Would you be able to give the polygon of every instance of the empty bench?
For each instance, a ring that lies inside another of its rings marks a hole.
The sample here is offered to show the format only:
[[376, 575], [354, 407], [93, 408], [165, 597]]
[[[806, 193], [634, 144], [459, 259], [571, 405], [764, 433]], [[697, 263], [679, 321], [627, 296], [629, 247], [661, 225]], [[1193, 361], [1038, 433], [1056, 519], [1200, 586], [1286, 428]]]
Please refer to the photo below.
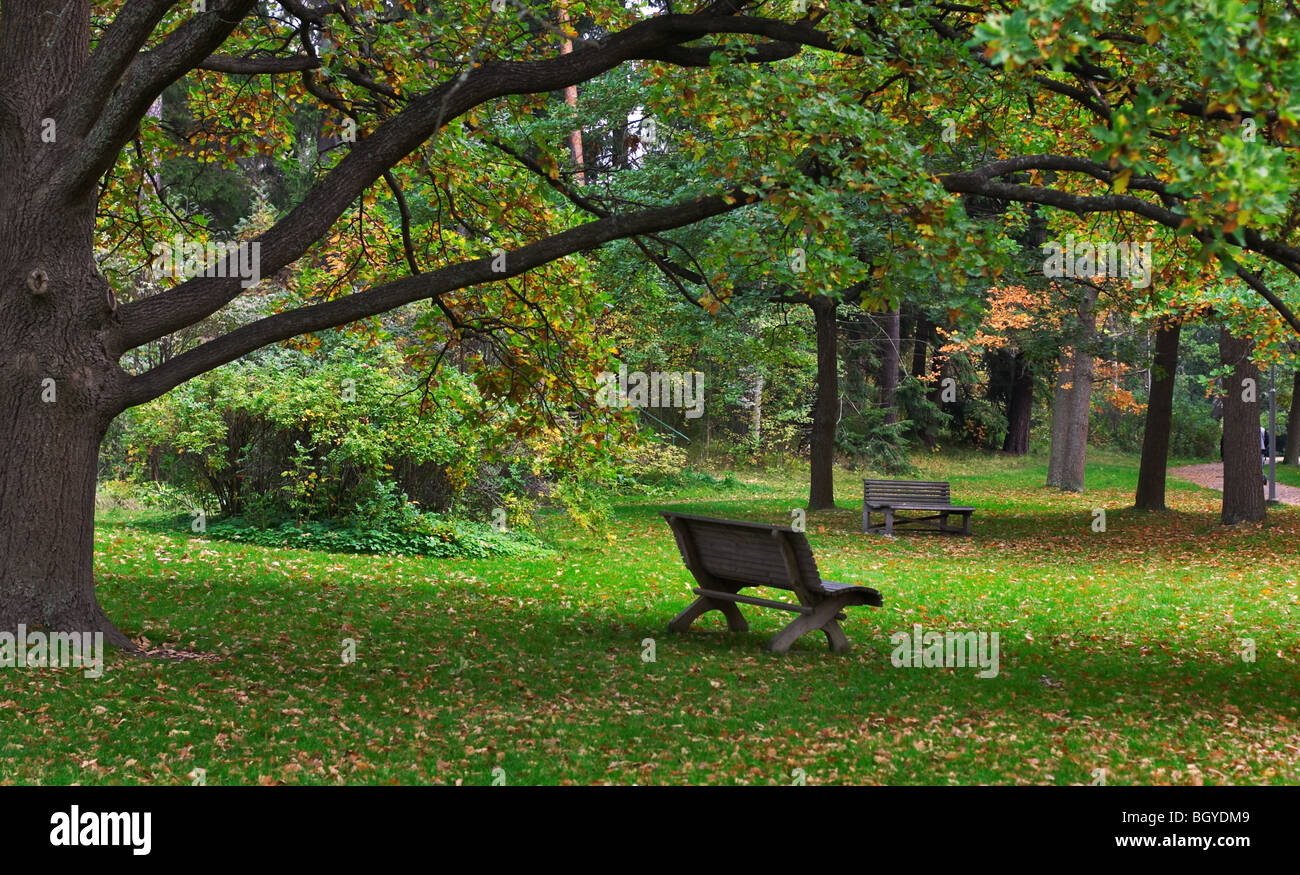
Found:
[[[880, 532], [892, 536], [895, 526], [937, 521], [938, 527], [929, 531], [970, 535], [970, 516], [976, 508], [969, 506], [956, 506], [951, 504], [949, 483], [940, 481], [864, 480], [863, 532]], [[962, 522], [960, 527], [949, 525], [948, 518], [952, 515], [961, 515]], [[921, 512], [926, 515], [905, 517], [899, 515], [899, 511], [908, 512]], [[883, 514], [883, 523], [872, 524], [872, 514]]]
[[[882, 596], [877, 590], [822, 579], [805, 535], [787, 527], [669, 512], [661, 512], [671, 527], [684, 562], [699, 585], [692, 591], [699, 597], [668, 624], [669, 632], [685, 632], [699, 616], [714, 609], [724, 614], [731, 632], [746, 632], [749, 628], [736, 603], [770, 607], [800, 614], [768, 643], [767, 651], [784, 654], [799, 637], [811, 631], [825, 632], [831, 652], [846, 653], [851, 647], [837, 621], [845, 619], [844, 608], [857, 605], [882, 606]], [[741, 588], [770, 587], [792, 591], [798, 599], [798, 605], [739, 593]]]

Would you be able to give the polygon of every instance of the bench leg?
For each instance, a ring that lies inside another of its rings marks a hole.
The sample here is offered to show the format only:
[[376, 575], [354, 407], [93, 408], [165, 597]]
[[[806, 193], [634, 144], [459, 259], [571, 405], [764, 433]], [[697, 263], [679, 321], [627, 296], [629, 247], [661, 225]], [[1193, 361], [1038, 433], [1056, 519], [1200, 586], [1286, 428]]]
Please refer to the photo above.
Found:
[[716, 601], [707, 597], [700, 597], [668, 623], [668, 631], [672, 633], [685, 632], [697, 618], [708, 611], [717, 610], [723, 613], [727, 620], [729, 632], [747, 632], [749, 628], [748, 624], [734, 602]]
[[885, 517], [885, 536], [893, 536], [894, 518], [894, 512], [891, 508], [884, 511]]
[[962, 533], [965, 537], [971, 535], [970, 525], [971, 513], [963, 513], [963, 522]]
[[948, 522], [949, 513], [940, 513], [939, 528], [941, 532], [955, 531], [955, 529], [950, 529]]
[[800, 615], [769, 642], [766, 649], [773, 653], [786, 653], [797, 639], [810, 631], [825, 630], [832, 653], [846, 652], [850, 646], [835, 618], [846, 605], [845, 598], [830, 598], [817, 605], [812, 613]]
[[826, 635], [830, 649], [832, 653], [847, 653], [851, 648], [849, 642], [836, 619], [832, 619], [823, 626], [822, 630]]

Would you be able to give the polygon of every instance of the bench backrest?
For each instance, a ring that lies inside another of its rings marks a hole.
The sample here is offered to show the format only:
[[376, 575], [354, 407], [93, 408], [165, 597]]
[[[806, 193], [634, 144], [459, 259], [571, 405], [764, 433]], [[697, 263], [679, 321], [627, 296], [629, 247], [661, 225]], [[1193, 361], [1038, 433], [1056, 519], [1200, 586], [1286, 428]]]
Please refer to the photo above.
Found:
[[865, 502], [911, 504], [945, 506], [950, 504], [950, 486], [948, 482], [938, 481], [866, 480], [864, 484], [864, 498]]
[[663, 515], [672, 527], [684, 562], [705, 587], [733, 590], [741, 586], [769, 586], [795, 591], [800, 585], [810, 592], [824, 593], [814, 556], [805, 535], [790, 528], [765, 524], [714, 518], [663, 511]]

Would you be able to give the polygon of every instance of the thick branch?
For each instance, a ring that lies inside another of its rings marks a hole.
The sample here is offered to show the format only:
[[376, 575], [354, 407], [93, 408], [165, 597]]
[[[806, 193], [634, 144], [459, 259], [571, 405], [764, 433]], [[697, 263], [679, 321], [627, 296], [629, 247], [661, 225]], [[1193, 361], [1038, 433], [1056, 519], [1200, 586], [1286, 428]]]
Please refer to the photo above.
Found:
[[59, 129], [77, 137], [84, 135], [92, 126], [125, 72], [158, 24], [175, 3], [171, 0], [149, 0], [149, 2], [126, 2], [103, 34], [69, 94], [70, 99], [59, 114]]
[[[381, 174], [418, 148], [441, 126], [488, 100], [507, 95], [554, 91], [588, 80], [624, 62], [649, 58], [665, 47], [716, 33], [749, 33], [829, 45], [829, 38], [808, 27], [740, 16], [667, 15], [641, 21], [591, 47], [539, 61], [501, 61], [482, 64], [411, 100], [406, 107], [354, 146], [346, 157], [318, 184], [290, 214], [260, 236], [263, 277], [271, 274], [300, 257]], [[196, 278], [174, 288], [121, 308], [123, 328], [118, 353], [196, 323], [225, 305], [242, 291], [238, 278]]]
[[758, 199], [737, 188], [731, 192], [622, 215], [614, 215], [573, 228], [507, 253], [504, 271], [493, 271], [493, 256], [456, 264], [418, 276], [407, 277], [331, 301], [292, 310], [261, 319], [202, 345], [130, 380], [124, 406], [141, 404], [194, 377], [269, 344], [309, 332], [327, 329], [383, 313], [413, 302], [474, 285], [503, 280], [564, 257], [618, 239], [675, 228], [738, 209]]
[[254, 5], [256, 0], [211, 0], [207, 12], [197, 13], [173, 30], [154, 51], [135, 55], [127, 68], [121, 83], [78, 148], [77, 157], [55, 181], [56, 187], [68, 200], [82, 194], [113, 165], [121, 148], [128, 140], [153, 101], [169, 85], [197, 66], [220, 46]]
[[[948, 192], [978, 195], [1003, 200], [1051, 206], [1081, 215], [1097, 212], [1126, 212], [1142, 216], [1176, 231], [1182, 229], [1187, 217], [1183, 214], [1129, 195], [1087, 196], [1036, 186], [1004, 182], [995, 177], [1036, 169], [1077, 170], [1108, 183], [1115, 172], [1088, 160], [1066, 156], [1034, 155], [1001, 160], [974, 170], [939, 176], [939, 182]], [[1241, 248], [1261, 254], [1300, 277], [1300, 249], [1265, 238], [1253, 229], [1243, 229], [1241, 237], [1245, 244]], [[1285, 320], [1300, 332], [1300, 323], [1284, 302], [1271, 292], [1258, 276], [1244, 269], [1224, 252], [1218, 256], [1234, 268], [1238, 276], [1265, 299]], [[1134, 177], [1129, 187], [1143, 188], [1163, 194], [1163, 189], [1156, 180]]]
[[285, 57], [264, 56], [260, 57], [236, 57], [220, 55], [210, 55], [197, 65], [197, 69], [241, 75], [266, 74], [279, 74], [320, 68], [320, 60], [304, 55]]

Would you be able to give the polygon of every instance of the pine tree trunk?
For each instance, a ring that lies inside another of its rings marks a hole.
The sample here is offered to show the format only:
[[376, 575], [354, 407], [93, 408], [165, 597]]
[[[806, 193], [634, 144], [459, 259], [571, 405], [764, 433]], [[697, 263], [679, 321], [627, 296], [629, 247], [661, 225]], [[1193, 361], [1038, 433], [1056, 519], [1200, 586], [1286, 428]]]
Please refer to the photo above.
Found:
[[1221, 521], [1226, 525], [1264, 519], [1266, 507], [1262, 479], [1259, 412], [1260, 377], [1258, 368], [1250, 359], [1254, 341], [1238, 338], [1221, 327], [1219, 341], [1221, 363], [1232, 369], [1225, 378], [1223, 398], [1223, 460], [1224, 476]]
[[1031, 419], [1033, 398], [1033, 372], [1023, 351], [1017, 349], [1012, 359], [1012, 375], [1007, 406], [1008, 429], [1003, 446], [1003, 451], [1012, 455], [1023, 456], [1029, 452]]
[[900, 314], [897, 308], [884, 315], [880, 322], [883, 323], [884, 335], [881, 342], [881, 363], [879, 379], [880, 402], [884, 412], [884, 423], [889, 426], [898, 422], [898, 413], [896, 403], [896, 394], [899, 381], [900, 355]]
[[924, 382], [926, 374], [927, 352], [931, 328], [928, 320], [922, 312], [917, 318], [914, 328], [914, 338], [912, 353], [911, 376]]
[[1283, 464], [1294, 466], [1300, 465], [1300, 370], [1294, 374], [1293, 381], [1292, 401], [1289, 408], [1286, 426], [1286, 446], [1283, 459]]
[[812, 302], [816, 331], [817, 367], [817, 384], [812, 427], [810, 458], [811, 466], [809, 510], [834, 509], [833, 475], [836, 427], [838, 416], [837, 303], [819, 295]]
[[1172, 409], [1181, 325], [1178, 319], [1162, 319], [1155, 328], [1156, 343], [1152, 377], [1145, 421], [1144, 435], [1135, 504], [1136, 508], [1157, 511], [1166, 509], [1166, 474], [1170, 436], [1172, 427]]

